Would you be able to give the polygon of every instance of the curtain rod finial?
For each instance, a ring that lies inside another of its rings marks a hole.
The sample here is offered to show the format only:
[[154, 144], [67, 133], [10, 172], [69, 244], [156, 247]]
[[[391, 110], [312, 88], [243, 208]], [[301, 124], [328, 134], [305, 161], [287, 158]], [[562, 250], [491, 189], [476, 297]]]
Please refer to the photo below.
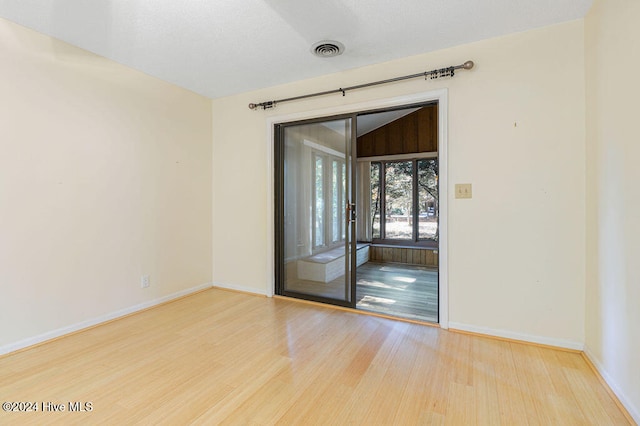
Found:
[[255, 103], [251, 103], [248, 105], [249, 109], [253, 110], [256, 109], [257, 105]]
[[463, 68], [467, 70], [469, 70], [473, 68], [474, 66], [474, 62], [470, 60], [468, 61], [467, 61], [463, 64]]

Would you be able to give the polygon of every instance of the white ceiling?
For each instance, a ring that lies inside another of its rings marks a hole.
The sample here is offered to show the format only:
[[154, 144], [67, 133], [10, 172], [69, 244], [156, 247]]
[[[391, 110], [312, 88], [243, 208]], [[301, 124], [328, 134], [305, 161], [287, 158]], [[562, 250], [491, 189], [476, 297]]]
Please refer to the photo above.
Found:
[[[593, 0], [250, 0], [0, 0], [0, 16], [206, 96], [216, 98], [435, 50], [584, 17]], [[334, 58], [317, 58], [310, 53], [311, 44], [324, 39], [337, 40], [346, 46], [345, 54]], [[425, 64], [425, 70], [407, 70], [407, 73], [420, 72], [453, 64]], [[461, 62], [474, 58], [459, 58]]]

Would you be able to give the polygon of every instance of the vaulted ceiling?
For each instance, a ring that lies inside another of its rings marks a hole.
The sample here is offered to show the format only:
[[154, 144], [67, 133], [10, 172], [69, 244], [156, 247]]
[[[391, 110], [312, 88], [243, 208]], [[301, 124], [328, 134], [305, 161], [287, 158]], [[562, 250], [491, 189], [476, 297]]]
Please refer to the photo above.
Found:
[[[0, 16], [7, 19], [211, 98], [216, 98], [445, 48], [493, 37], [582, 18], [591, 6], [591, 0], [245, 0], [0, 0]], [[331, 58], [321, 58], [311, 55], [311, 45], [324, 39], [340, 41], [345, 47], [344, 54]], [[452, 64], [424, 64], [435, 68]]]

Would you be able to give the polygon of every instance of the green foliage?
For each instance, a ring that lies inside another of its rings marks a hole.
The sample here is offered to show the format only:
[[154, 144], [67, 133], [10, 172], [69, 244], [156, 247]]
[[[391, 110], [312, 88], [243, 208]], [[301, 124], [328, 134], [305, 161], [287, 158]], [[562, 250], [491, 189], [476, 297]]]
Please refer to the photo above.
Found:
[[[382, 197], [381, 179], [384, 179], [385, 197], [384, 203], [386, 212], [384, 216], [389, 217], [393, 215], [404, 216], [413, 220], [413, 209], [418, 207], [418, 215], [432, 217], [437, 215], [438, 207], [438, 163], [437, 158], [416, 160], [387, 162], [371, 162], [371, 203], [373, 238], [386, 238], [380, 235], [380, 228]], [[414, 200], [413, 186], [414, 182], [414, 164], [417, 170], [418, 199]], [[437, 230], [434, 239], [438, 239]], [[425, 235], [420, 235], [419, 238], [425, 238]]]

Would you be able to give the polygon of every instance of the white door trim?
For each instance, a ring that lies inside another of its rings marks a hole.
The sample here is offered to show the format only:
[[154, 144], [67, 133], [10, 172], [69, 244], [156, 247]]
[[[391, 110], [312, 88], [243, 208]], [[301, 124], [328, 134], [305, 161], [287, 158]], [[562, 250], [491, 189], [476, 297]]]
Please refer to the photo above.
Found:
[[448, 279], [448, 159], [448, 92], [446, 88], [416, 94], [375, 100], [349, 105], [343, 105], [270, 117], [266, 119], [266, 130], [269, 154], [267, 158], [267, 218], [268, 222], [267, 231], [267, 276], [269, 280], [267, 287], [267, 295], [271, 297], [275, 291], [275, 277], [274, 264], [275, 260], [274, 245], [275, 232], [274, 221], [274, 125], [293, 121], [379, 109], [413, 104], [432, 101], [438, 101], [438, 144], [440, 201], [439, 205], [440, 213], [439, 220], [440, 236], [438, 257], [439, 261], [439, 323], [441, 328], [447, 329], [449, 324]]

